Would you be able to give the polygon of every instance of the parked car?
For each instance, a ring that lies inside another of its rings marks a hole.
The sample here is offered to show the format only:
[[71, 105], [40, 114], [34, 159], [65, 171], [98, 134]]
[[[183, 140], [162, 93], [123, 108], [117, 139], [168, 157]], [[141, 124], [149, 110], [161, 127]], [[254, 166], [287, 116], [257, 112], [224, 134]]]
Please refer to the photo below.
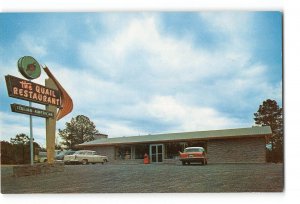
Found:
[[[39, 156], [37, 157], [39, 157], [38, 162], [42, 163], [47, 162], [47, 152], [39, 152]], [[57, 158], [55, 157], [62, 152], [61, 150], [55, 150], [55, 156], [53, 157]]]
[[56, 155], [55, 159], [58, 160], [63, 160], [64, 158], [64, 156], [69, 155], [71, 155], [75, 153], [77, 151], [71, 150], [68, 150], [60, 152], [58, 155]]
[[104, 163], [108, 162], [108, 157], [106, 156], [99, 155], [96, 151], [88, 150], [78, 150], [80, 151], [76, 151], [73, 155], [68, 155], [64, 156], [64, 162], [65, 164], [78, 163], [86, 165], [87, 164], [91, 163], [93, 164], [100, 163], [104, 164]]
[[47, 152], [39, 152], [38, 158], [38, 162], [42, 163], [47, 162]]
[[190, 165], [190, 163], [201, 163], [202, 165], [206, 165], [207, 163], [207, 158], [205, 150], [203, 147], [188, 147], [184, 149], [184, 152], [178, 152], [180, 153], [179, 157], [180, 156], [179, 160], [182, 162], [182, 165], [186, 165], [186, 164]]

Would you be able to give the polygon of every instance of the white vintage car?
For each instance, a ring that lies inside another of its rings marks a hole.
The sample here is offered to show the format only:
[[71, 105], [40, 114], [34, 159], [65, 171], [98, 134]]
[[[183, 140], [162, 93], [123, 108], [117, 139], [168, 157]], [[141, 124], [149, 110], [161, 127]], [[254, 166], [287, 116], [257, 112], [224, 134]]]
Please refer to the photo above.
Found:
[[90, 163], [94, 164], [99, 163], [105, 164], [104, 163], [108, 162], [108, 157], [106, 156], [98, 155], [96, 151], [86, 150], [78, 150], [80, 151], [76, 151], [73, 155], [66, 155], [63, 160], [65, 164], [78, 163], [80, 163], [85, 165]]
[[[47, 162], [47, 152], [39, 152], [38, 157], [38, 161], [36, 162], [42, 163]], [[60, 150], [55, 150], [55, 157], [63, 151]]]

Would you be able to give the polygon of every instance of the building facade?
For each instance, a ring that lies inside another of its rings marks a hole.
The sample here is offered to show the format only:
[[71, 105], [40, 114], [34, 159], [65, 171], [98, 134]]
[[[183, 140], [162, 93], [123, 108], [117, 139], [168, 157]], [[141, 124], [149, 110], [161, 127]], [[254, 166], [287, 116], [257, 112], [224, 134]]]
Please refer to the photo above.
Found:
[[185, 147], [198, 146], [204, 147], [207, 153], [208, 159], [208, 163], [266, 163], [266, 144], [272, 133], [269, 126], [257, 127], [219, 130], [204, 131], [173, 133], [149, 135], [111, 138], [104, 138], [98, 139], [78, 145], [78, 148], [83, 149], [95, 150], [100, 154], [109, 156], [110, 161], [128, 160], [139, 163], [143, 162], [144, 155], [148, 153], [151, 163], [165, 163], [178, 161], [179, 151], [183, 151]]

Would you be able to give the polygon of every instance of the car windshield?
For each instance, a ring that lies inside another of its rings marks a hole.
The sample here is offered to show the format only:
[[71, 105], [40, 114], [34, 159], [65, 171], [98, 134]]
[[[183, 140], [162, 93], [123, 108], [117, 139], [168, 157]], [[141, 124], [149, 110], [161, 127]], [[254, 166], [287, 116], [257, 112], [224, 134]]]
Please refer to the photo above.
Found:
[[185, 152], [204, 152], [204, 149], [202, 148], [188, 148], [183, 151]]

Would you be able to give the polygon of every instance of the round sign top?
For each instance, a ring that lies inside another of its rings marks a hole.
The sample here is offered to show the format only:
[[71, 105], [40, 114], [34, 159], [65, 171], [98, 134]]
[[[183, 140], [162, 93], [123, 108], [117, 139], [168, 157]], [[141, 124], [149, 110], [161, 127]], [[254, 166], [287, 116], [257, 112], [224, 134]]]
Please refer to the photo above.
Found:
[[18, 60], [18, 67], [19, 71], [25, 78], [30, 79], [35, 79], [39, 77], [41, 73], [41, 68], [39, 64], [33, 57], [29, 56], [24, 56]]

